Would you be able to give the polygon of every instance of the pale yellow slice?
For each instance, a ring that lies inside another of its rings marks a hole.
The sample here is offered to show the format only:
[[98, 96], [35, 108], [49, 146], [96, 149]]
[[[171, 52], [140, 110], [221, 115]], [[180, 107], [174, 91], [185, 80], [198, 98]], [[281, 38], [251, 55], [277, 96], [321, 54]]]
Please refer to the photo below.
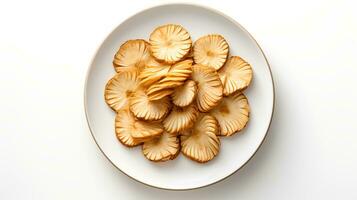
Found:
[[147, 87], [162, 79], [166, 76], [169, 71], [171, 66], [169, 65], [163, 65], [161, 66], [148, 66], [144, 67], [139, 76], [141, 85]]
[[159, 122], [150, 121], [136, 120], [134, 124], [134, 129], [135, 129], [132, 134], [132, 136], [134, 140], [143, 141], [150, 139], [157, 136], [160, 136], [164, 130], [162, 124]]
[[207, 35], [200, 38], [195, 42], [194, 47], [193, 55], [195, 63], [210, 67], [211, 67], [217, 70], [221, 68], [224, 64], [226, 61], [228, 55], [229, 49], [228, 43], [226, 41], [221, 35], [213, 34], [209, 35]]
[[196, 83], [197, 87], [197, 91], [196, 100], [199, 111], [203, 112], [207, 112], [217, 105], [222, 98], [223, 94], [223, 87], [220, 79], [217, 72], [212, 68], [196, 64], [192, 66], [192, 78]]
[[112, 79], [110, 79], [106, 85], [105, 89], [105, 93], [104, 95], [106, 103], [116, 112], [120, 110], [121, 109], [128, 107], [129, 103], [129, 99], [136, 90], [137, 90], [139, 83], [138, 75], [136, 71], [125, 71], [115, 75]]
[[151, 45], [150, 48], [152, 55], [159, 60], [168, 63], [174, 63], [184, 58], [189, 52], [192, 45], [192, 42], [189, 34], [182, 26], [173, 24], [167, 24], [157, 28], [151, 33], [149, 41]]
[[137, 39], [135, 40], [129, 40], [122, 44], [117, 52], [114, 57], [113, 63], [114, 67], [117, 72], [123, 71], [122, 67], [129, 69], [129, 67], [132, 68], [140, 70], [141, 69], [145, 66], [147, 62], [152, 59], [149, 49], [149, 43], [142, 39]]
[[238, 132], [243, 129], [246, 125], [249, 119], [250, 108], [247, 99], [244, 94], [240, 92], [236, 92], [229, 96], [222, 99], [221, 103], [210, 112], [212, 116], [216, 118], [220, 126], [220, 135], [226, 136], [230, 136]]
[[224, 87], [223, 91], [224, 95], [229, 95], [237, 91], [239, 91], [243, 90], [248, 87], [252, 79], [253, 73], [252, 69], [249, 63], [248, 63], [240, 57], [238, 56], [233, 56], [229, 58], [225, 64], [218, 72]]
[[172, 65], [166, 75], [160, 80], [154, 83], [148, 87], [147, 91], [147, 95], [148, 95], [150, 100], [158, 100], [158, 99], [171, 94], [173, 93], [173, 89], [179, 86], [184, 84], [184, 83], [190, 76], [192, 72], [192, 62], [194, 62], [190, 59], [185, 60]]
[[189, 128], [192, 127], [197, 118], [199, 113], [195, 105], [193, 104], [183, 108], [175, 106], [171, 111], [169, 115], [167, 116], [163, 122], [163, 125], [166, 131], [170, 133], [179, 133], [179, 132]]
[[188, 80], [184, 83], [185, 84], [174, 89], [174, 91], [171, 95], [172, 102], [177, 106], [183, 107], [187, 106], [192, 103], [197, 93], [197, 89], [196, 84], [193, 80]]
[[130, 109], [136, 117], [141, 119], [148, 120], [158, 120], [164, 117], [169, 111], [170, 105], [170, 101], [168, 97], [164, 97], [159, 100], [157, 100], [151, 101], [143, 88], [139, 87], [130, 99]]
[[220, 144], [219, 137], [218, 139], [217, 134], [219, 129], [218, 124], [214, 117], [210, 115], [206, 114], [201, 114], [198, 119], [194, 124], [193, 128], [187, 130], [182, 133], [181, 138], [181, 150], [184, 155], [193, 160], [202, 163], [212, 160], [219, 152]]
[[135, 131], [134, 125], [135, 121], [135, 118], [129, 110], [125, 109], [126, 110], [120, 110], [117, 114], [115, 120], [115, 132], [118, 139], [123, 145], [130, 147], [136, 146], [142, 143], [142, 141], [136, 140], [132, 137], [132, 136]]
[[151, 161], [157, 162], [160, 161], [166, 161], [172, 159], [173, 159], [178, 155], [180, 148], [179, 140], [176, 135], [165, 132], [163, 132], [161, 136], [157, 137], [154, 138], [148, 141], [144, 142], [142, 149], [144, 156]]

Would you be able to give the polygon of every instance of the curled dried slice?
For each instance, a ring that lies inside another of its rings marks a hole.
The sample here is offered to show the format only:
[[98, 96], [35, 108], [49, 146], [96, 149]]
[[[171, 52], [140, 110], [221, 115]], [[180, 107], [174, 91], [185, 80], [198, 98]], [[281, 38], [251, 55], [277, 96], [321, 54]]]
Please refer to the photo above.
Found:
[[238, 56], [233, 56], [228, 59], [226, 63], [218, 72], [224, 86], [223, 93], [228, 96], [236, 91], [240, 91], [243, 90], [248, 87], [252, 79], [253, 72], [251, 66], [244, 60]]
[[221, 68], [224, 64], [226, 60], [228, 55], [229, 49], [228, 43], [226, 41], [221, 35], [213, 34], [211, 35], [207, 35], [200, 38], [195, 42], [194, 47], [194, 59], [195, 63], [210, 67], [211, 67], [217, 70]]
[[151, 101], [143, 88], [139, 87], [130, 99], [130, 109], [137, 118], [148, 120], [158, 120], [162, 118], [168, 113], [170, 106], [170, 102], [168, 97], [165, 97], [159, 100]]
[[172, 133], [177, 133], [186, 129], [192, 127], [197, 118], [199, 113], [195, 105], [196, 104], [192, 104], [188, 106], [183, 108], [179, 107], [174, 107], [170, 113], [165, 119], [163, 122], [164, 127], [167, 132]]
[[155, 92], [152, 92], [149, 97], [149, 100], [152, 101], [156, 101], [166, 97], [173, 93], [173, 91], [170, 87], [169, 89], [161, 89]]
[[205, 114], [201, 114], [198, 119], [195, 123], [192, 129], [184, 131], [181, 136], [181, 150], [184, 155], [195, 161], [202, 163], [206, 162], [213, 159], [217, 155], [219, 151], [220, 142], [218, 137], [216, 135], [219, 129], [217, 121], [211, 115]]
[[136, 140], [131, 136], [134, 132], [134, 128], [135, 118], [129, 110], [125, 109], [126, 110], [120, 110], [117, 114], [115, 120], [115, 132], [117, 137], [120, 142], [126, 146], [131, 147], [141, 144], [141, 141], [137, 140]]
[[105, 89], [105, 93], [104, 95], [106, 103], [115, 111], [119, 111], [119, 110], [128, 106], [129, 99], [137, 88], [139, 84], [139, 82], [138, 75], [136, 71], [123, 71], [125, 72], [118, 73], [111, 79], [110, 79], [106, 85]]
[[149, 43], [142, 39], [137, 39], [135, 40], [129, 40], [122, 44], [117, 52], [114, 57], [113, 64], [116, 71], [118, 72], [122, 71], [121, 67], [127, 67], [139, 69], [139, 70], [145, 66], [148, 61], [152, 59], [152, 58], [149, 51]]
[[187, 80], [182, 86], [175, 88], [174, 92], [171, 94], [172, 102], [177, 106], [184, 107], [190, 105], [193, 100], [197, 92], [197, 90], [196, 83], [192, 80]]
[[227, 97], [224, 97], [220, 104], [211, 111], [212, 116], [216, 118], [220, 126], [220, 135], [226, 136], [230, 136], [243, 129], [246, 125], [249, 119], [249, 114], [250, 110], [249, 106], [248, 101], [244, 94], [240, 92], [237, 92]]
[[146, 66], [141, 72], [139, 76], [140, 80], [140, 84], [144, 86], [149, 86], [154, 83], [160, 80], [166, 76], [169, 71], [170, 67], [170, 65], [164, 65], [160, 66]]
[[149, 41], [151, 45], [150, 48], [153, 56], [159, 60], [163, 61], [167, 63], [174, 63], [180, 60], [186, 56], [190, 50], [192, 43], [189, 33], [185, 30], [182, 26], [173, 24], [167, 24], [157, 28], [151, 33]]
[[133, 131], [132, 136], [135, 140], [143, 141], [153, 138], [153, 137], [161, 135], [164, 130], [162, 125], [160, 122], [156, 122], [150, 121], [151, 122], [146, 121], [139, 120], [135, 121], [134, 126], [135, 130]]
[[144, 142], [142, 149], [143, 153], [147, 159], [157, 162], [160, 161], [166, 161], [170, 159], [174, 159], [177, 155], [179, 151], [180, 147], [179, 146], [179, 140], [176, 136], [176, 135], [165, 132], [163, 132], [163, 134], [148, 141]]
[[192, 66], [192, 78], [196, 83], [197, 87], [197, 91], [196, 100], [199, 111], [204, 112], [206, 112], [210, 110], [219, 103], [219, 102], [222, 98], [223, 92], [223, 87], [220, 79], [217, 72], [212, 68], [196, 64]]
[[[175, 64], [171, 66], [168, 72], [165, 77], [148, 87], [147, 91], [148, 97], [149, 95], [150, 100], [158, 100], [158, 97], [162, 97], [166, 95], [171, 95], [169, 94], [173, 93], [173, 88], [183, 85], [187, 78], [191, 76], [192, 70], [192, 62], [194, 62], [190, 59], [189, 59], [182, 61]], [[172, 92], [168, 92], [169, 89]], [[160, 95], [157, 94], [159, 93]]]

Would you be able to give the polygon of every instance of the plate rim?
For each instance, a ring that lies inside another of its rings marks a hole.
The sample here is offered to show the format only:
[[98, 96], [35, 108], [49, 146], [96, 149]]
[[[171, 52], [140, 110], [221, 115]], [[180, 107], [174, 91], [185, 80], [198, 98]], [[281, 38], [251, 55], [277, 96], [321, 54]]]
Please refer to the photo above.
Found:
[[[87, 124], [91, 135], [96, 145], [107, 160], [117, 169], [122, 173], [133, 180], [150, 187], [159, 189], [163, 190], [174, 191], [186, 191], [198, 189], [207, 187], [223, 181], [227, 179], [243, 168], [255, 155], [261, 147], [265, 140], [267, 136], [270, 129], [275, 109], [275, 87], [274, 80], [272, 72], [271, 67], [265, 54], [263, 50], [255, 38], [239, 23], [236, 20], [220, 11], [211, 7], [196, 3], [160, 3], [162, 4], [151, 5], [144, 8], [127, 17], [123, 20], [111, 30], [97, 47], [92, 57], [88, 68], [85, 76], [84, 93], [84, 110]], [[89, 73], [92, 71], [93, 65], [94, 60], [98, 52], [102, 45], [115, 30], [124, 23], [128, 20], [142, 13], [152, 9], [161, 7], [170, 6], [181, 6], [183, 5], [188, 6], [192, 6], [202, 8], [208, 10], [217, 14], [221, 16], [230, 21], [238, 27], [256, 44], [258, 48], [261, 52], [266, 63], [270, 74], [272, 85], [272, 89], [273, 97], [271, 114], [268, 126], [263, 139], [259, 145], [254, 152], [246, 162], [241, 166], [231, 173], [223, 178], [208, 184], [203, 185], [201, 186], [182, 189], [177, 189], [161, 187], [149, 184], [141, 181], [129, 175], [122, 170], [117, 166], [114, 163], [106, 154], [100, 146], [97, 141], [93, 133], [93, 131], [90, 125], [87, 108], [87, 93]]]

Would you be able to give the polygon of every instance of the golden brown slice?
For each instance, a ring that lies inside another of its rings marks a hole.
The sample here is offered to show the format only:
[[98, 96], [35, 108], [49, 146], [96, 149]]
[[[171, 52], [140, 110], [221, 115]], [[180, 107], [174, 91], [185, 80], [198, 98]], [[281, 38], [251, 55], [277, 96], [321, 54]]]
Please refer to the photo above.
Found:
[[223, 87], [220, 79], [217, 72], [212, 68], [196, 64], [192, 66], [192, 78], [196, 83], [197, 87], [197, 91], [196, 100], [199, 111], [204, 112], [206, 112], [210, 110], [219, 103], [219, 102], [222, 98], [223, 92]]
[[206, 162], [213, 159], [217, 155], [219, 151], [220, 143], [219, 139], [216, 134], [217, 134], [219, 129], [217, 121], [211, 115], [205, 114], [201, 114], [198, 119], [194, 125], [192, 129], [187, 130], [182, 133], [181, 138], [181, 150], [184, 155], [193, 160], [202, 163]]
[[133, 133], [132, 132], [132, 136], [135, 140], [144, 141], [151, 138], [161, 135], [164, 130], [162, 125], [160, 122], [146, 121], [141, 120], [137, 120], [136, 122], [135, 120], [134, 127], [135, 129]]
[[192, 103], [193, 100], [196, 95], [197, 91], [196, 83], [192, 80], [187, 80], [182, 86], [175, 88], [174, 92], [171, 94], [172, 102], [177, 106], [183, 107], [187, 106]]
[[136, 71], [123, 71], [125, 72], [118, 73], [111, 79], [110, 79], [106, 85], [105, 90], [105, 95], [104, 93], [106, 103], [115, 111], [118, 111], [123, 108], [127, 107], [129, 103], [129, 99], [137, 88], [139, 84], [139, 82], [138, 75]]
[[248, 87], [252, 79], [253, 72], [251, 66], [244, 60], [238, 56], [231, 56], [227, 61], [223, 67], [218, 71], [219, 75], [224, 86], [223, 93], [228, 96], [236, 91], [240, 91], [243, 90]]
[[170, 102], [168, 97], [165, 97], [159, 100], [151, 101], [143, 88], [139, 87], [130, 99], [130, 109], [136, 117], [141, 119], [148, 120], [158, 120], [162, 118], [168, 113], [170, 106]]
[[148, 94], [150, 100], [157, 100], [165, 96], [169, 95], [173, 93], [173, 88], [183, 85], [187, 78], [191, 75], [192, 71], [192, 62], [194, 62], [190, 59], [188, 59], [177, 63], [170, 67], [169, 71], [168, 72], [165, 77], [149, 86], [147, 90], [147, 94]]
[[228, 55], [229, 49], [228, 43], [226, 41], [221, 35], [213, 34], [211, 35], [207, 35], [200, 38], [195, 42], [194, 47], [194, 59], [195, 63], [210, 67], [211, 67], [217, 70], [221, 68], [224, 64], [226, 61]]
[[192, 43], [189, 33], [185, 30], [182, 26], [173, 24], [167, 24], [157, 28], [151, 33], [149, 41], [151, 45], [150, 48], [153, 56], [159, 60], [168, 63], [174, 63], [180, 60], [186, 56], [190, 50]]
[[250, 110], [249, 106], [248, 101], [244, 94], [240, 92], [237, 92], [227, 97], [224, 97], [220, 104], [211, 111], [212, 116], [216, 118], [220, 126], [220, 135], [226, 136], [230, 136], [243, 129], [246, 125], [249, 119], [249, 114]]
[[163, 122], [164, 127], [167, 132], [172, 133], [177, 133], [193, 126], [193, 125], [196, 120], [199, 113], [195, 105], [196, 104], [192, 104], [188, 106], [183, 108], [175, 106], [170, 113], [165, 119]]
[[147, 97], [150, 99], [148, 100], [152, 101], [156, 101], [160, 100], [164, 98], [166, 98], [173, 93], [173, 90], [171, 88], [165, 89], [156, 88], [158, 89], [158, 90], [149, 94], [151, 95]]
[[142, 142], [133, 138], [132, 135], [134, 133], [135, 127], [134, 129], [135, 118], [129, 110], [125, 109], [124, 110], [120, 110], [117, 114], [115, 120], [115, 129], [116, 135], [119, 141], [126, 146], [131, 147], [136, 146], [142, 143]]
[[149, 86], [165, 77], [169, 71], [170, 67], [170, 65], [164, 65], [160, 66], [146, 66], [141, 72], [139, 76], [140, 80], [140, 84], [144, 86]]
[[162, 136], [156, 137], [146, 142], [144, 142], [142, 149], [144, 156], [148, 159], [152, 161], [158, 162], [159, 161], [166, 161], [172, 159], [174, 159], [177, 155], [180, 148], [179, 145], [179, 140], [176, 136], [176, 135], [165, 132], [161, 135]]
[[123, 71], [122, 67], [129, 69], [130, 66], [130, 68], [134, 68], [139, 70], [143, 68], [152, 58], [149, 51], [149, 43], [142, 39], [138, 39], [134, 40], [129, 40], [122, 44], [117, 52], [114, 57], [113, 63], [114, 67], [117, 72]]

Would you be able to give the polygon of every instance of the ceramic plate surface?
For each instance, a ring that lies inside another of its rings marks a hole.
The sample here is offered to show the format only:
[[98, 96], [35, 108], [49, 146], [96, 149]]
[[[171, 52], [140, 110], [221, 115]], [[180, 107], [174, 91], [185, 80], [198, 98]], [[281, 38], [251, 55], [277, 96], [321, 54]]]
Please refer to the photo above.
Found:
[[[256, 42], [243, 27], [228, 17], [214, 10], [195, 5], [179, 4], [168, 4], [147, 9], [131, 17], [118, 26], [105, 40], [101, 45], [95, 55], [88, 72], [85, 87], [85, 108], [87, 120], [92, 134], [98, 146], [111, 163], [128, 176], [142, 183], [159, 188], [177, 190], [194, 189], [215, 183], [227, 177], [237, 171], [250, 160], [262, 143], [267, 133], [272, 117], [274, 106], [274, 87], [269, 65], [262, 51]], [[188, 30], [193, 40], [210, 33], [218, 33], [224, 36], [230, 46], [230, 55], [239, 55], [251, 64], [254, 72], [253, 80], [249, 88], [244, 92], [247, 96], [250, 104], [251, 110], [250, 120], [246, 128], [240, 133], [228, 138], [221, 137], [221, 147], [218, 157], [205, 164], [199, 164], [188, 159], [181, 154], [174, 160], [162, 163], [154, 163], [149, 161], [142, 155], [141, 147], [129, 148], [122, 145], [116, 138], [114, 131], [114, 124], [115, 114], [106, 104], [104, 100], [104, 89], [107, 82], [115, 73], [112, 63], [113, 57], [120, 45], [127, 40], [138, 38], [148, 39], [149, 35], [156, 27], [168, 23], [180, 24]]]

